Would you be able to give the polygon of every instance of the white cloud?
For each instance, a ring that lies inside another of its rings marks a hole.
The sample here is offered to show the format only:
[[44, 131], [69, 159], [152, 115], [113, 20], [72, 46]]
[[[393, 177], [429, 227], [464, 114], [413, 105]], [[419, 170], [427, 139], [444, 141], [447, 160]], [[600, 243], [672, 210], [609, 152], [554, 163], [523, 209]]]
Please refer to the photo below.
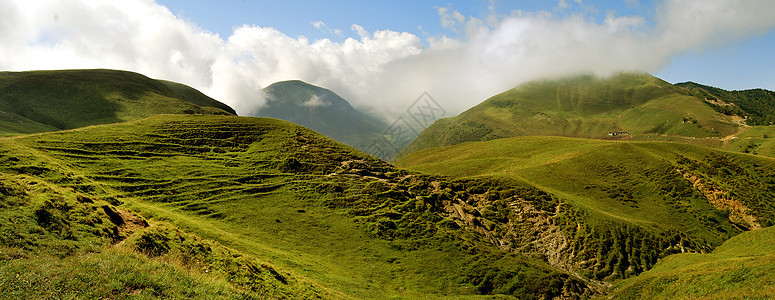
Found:
[[[273, 28], [245, 25], [237, 28], [227, 37], [222, 37], [176, 17], [167, 9], [151, 0], [120, 1], [102, 0], [33, 1], [23, 0], [0, 0], [0, 69], [13, 70], [79, 68], [112, 68], [136, 71], [152, 77], [173, 80], [191, 85], [245, 113], [264, 103], [262, 87], [280, 80], [299, 79], [331, 89], [358, 106], [388, 115], [398, 113], [424, 92], [428, 92], [451, 113], [457, 113], [522, 82], [543, 77], [592, 72], [604, 75], [623, 70], [658, 71], [674, 55], [722, 45], [767, 32], [775, 26], [771, 13], [775, 8], [775, 2], [767, 0], [732, 1], [716, 0], [707, 1], [667, 0], [657, 5], [651, 26], [640, 16], [621, 16], [609, 11], [602, 23], [593, 20], [594, 9], [578, 1], [579, 13], [543, 11], [535, 12], [516, 11], [505, 17], [493, 14], [484, 19], [468, 18], [450, 8], [438, 8], [441, 25], [456, 31], [459, 37], [438, 35], [427, 38], [427, 47], [417, 35], [389, 30], [371, 31], [357, 24], [350, 27], [359, 37], [337, 42], [326, 39], [310, 41], [305, 37], [292, 38]], [[321, 20], [310, 24], [320, 30], [329, 30]], [[569, 1], [558, 1], [558, 7], [568, 6]]]
[[343, 35], [343, 31], [339, 29], [331, 29], [322, 21], [318, 20], [318, 21], [311, 22], [311, 25], [320, 31], [323, 32], [327, 33], [340, 37]]
[[[451, 47], [437, 47], [434, 43], [420, 55], [409, 57], [388, 65], [380, 82], [389, 84], [379, 94], [388, 94], [390, 87], [401, 86], [406, 88], [392, 94], [406, 103], [424, 91], [428, 92], [453, 113], [466, 109], [499, 92], [504, 91], [524, 81], [545, 77], [559, 76], [585, 72], [593, 72], [603, 76], [626, 70], [642, 70], [655, 73], [677, 54], [729, 43], [771, 30], [775, 24], [775, 18], [767, 17], [775, 8], [775, 2], [763, 0], [747, 2], [743, 5], [725, 1], [703, 1], [669, 0], [659, 4], [654, 26], [646, 27], [646, 20], [640, 16], [618, 16], [611, 11], [601, 23], [593, 21], [589, 14], [595, 15], [594, 7], [582, 7], [583, 12], [563, 17], [549, 11], [533, 12], [516, 11], [493, 26], [474, 18], [469, 18], [466, 23], [466, 39], [456, 39]], [[582, 6], [582, 1], [575, 1]]]
[[316, 29], [327, 28], [326, 24], [322, 21], [318, 20], [320, 21], [311, 22], [311, 23]]
[[213, 77], [211, 69], [223, 41], [216, 35], [203, 30], [192, 24], [176, 18], [165, 8], [149, 1], [2, 1], [2, 12], [10, 7], [14, 18], [0, 25], [0, 50], [4, 55], [0, 56], [0, 69], [12, 70], [78, 68], [112, 68], [136, 70], [152, 76], [177, 80], [200, 88], [211, 85]]
[[465, 18], [459, 11], [455, 10], [451, 10], [445, 7], [438, 7], [437, 11], [440, 18], [442, 27], [455, 31], [457, 31], [456, 27], [457, 24], [465, 22]]
[[609, 11], [603, 23], [608, 27], [610, 32], [624, 31], [630, 29], [637, 29], [642, 27], [647, 21], [642, 17], [638, 16], [616, 17], [614, 11]]
[[301, 103], [302, 106], [314, 108], [317, 107], [324, 107], [330, 105], [330, 103], [322, 100], [318, 95], [312, 95], [309, 100], [305, 101], [306, 102]]

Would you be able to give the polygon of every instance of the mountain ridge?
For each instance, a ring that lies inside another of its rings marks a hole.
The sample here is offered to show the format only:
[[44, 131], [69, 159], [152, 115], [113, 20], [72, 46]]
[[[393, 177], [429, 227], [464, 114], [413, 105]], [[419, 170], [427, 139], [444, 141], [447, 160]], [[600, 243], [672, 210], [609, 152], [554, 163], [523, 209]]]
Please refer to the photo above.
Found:
[[763, 125], [773, 125], [775, 122], [775, 91], [766, 90], [761, 88], [731, 91], [718, 88], [689, 81], [675, 84], [678, 86], [688, 88], [689, 94], [703, 99], [715, 110], [723, 114], [732, 115], [737, 115], [745, 118], [745, 123], [752, 126]]
[[352, 107], [349, 102], [330, 90], [306, 83], [300, 80], [289, 80], [274, 83], [268, 86], [264, 90], [267, 96], [265, 104], [255, 111], [247, 114], [251, 116], [276, 118], [293, 122], [309, 128], [362, 151], [366, 152], [374, 141], [378, 139], [387, 126], [382, 120], [361, 112]]
[[102, 69], [68, 70], [13, 72], [0, 72], [0, 130], [6, 134], [25, 133], [76, 128], [91, 125], [135, 120], [159, 113], [198, 114], [236, 114], [232, 108], [207, 96], [192, 88], [178, 83], [151, 79], [135, 72]]
[[602, 78], [591, 75], [582, 75], [552, 80], [541, 80], [529, 82], [492, 97], [455, 117], [442, 119], [423, 131], [417, 139], [399, 154], [396, 158], [421, 149], [452, 145], [467, 141], [479, 141], [518, 136], [562, 136], [603, 139], [652, 140], [671, 140], [720, 147], [724, 137], [739, 133], [743, 121], [741, 117], [718, 113], [702, 99], [692, 95], [686, 88], [673, 85], [646, 73], [621, 73], [608, 78]]

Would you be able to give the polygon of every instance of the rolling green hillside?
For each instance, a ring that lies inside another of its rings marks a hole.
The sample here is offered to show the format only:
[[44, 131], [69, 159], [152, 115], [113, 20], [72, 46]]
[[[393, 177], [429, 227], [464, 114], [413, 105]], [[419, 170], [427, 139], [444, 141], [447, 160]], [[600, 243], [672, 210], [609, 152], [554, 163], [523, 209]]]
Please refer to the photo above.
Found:
[[753, 89], [738, 91], [729, 91], [714, 87], [698, 84], [693, 82], [677, 83], [677, 85], [688, 89], [688, 94], [705, 100], [712, 108], [721, 113], [728, 115], [737, 115], [745, 118], [745, 123], [752, 126], [761, 125], [773, 125], [775, 122], [775, 92], [763, 89]]
[[558, 214], [557, 199], [529, 185], [492, 178], [470, 180], [424, 175], [403, 171], [300, 126], [274, 119], [221, 116], [160, 115], [138, 121], [2, 139], [0, 146], [1, 185], [0, 238], [0, 295], [60, 298], [81, 295], [121, 297], [132, 296], [181, 298], [208, 295], [223, 298], [267, 297], [274, 298], [442, 298], [481, 295], [509, 295], [524, 299], [592, 296], [602, 289], [595, 283], [552, 266], [541, 253], [513, 248], [548, 234], [547, 216]]
[[675, 245], [677, 252], [707, 252], [740, 232], [772, 225], [775, 219], [775, 160], [676, 143], [611, 141], [560, 137], [518, 137], [484, 142], [472, 142], [446, 147], [423, 150], [410, 154], [396, 164], [412, 170], [461, 178], [501, 176], [513, 181], [527, 183], [556, 196], [561, 203], [566, 203], [578, 218], [571, 223], [558, 217], [555, 222], [567, 238], [567, 245], [558, 248], [568, 258], [571, 268], [594, 278], [611, 273], [609, 267], [621, 278], [653, 266], [651, 250], [638, 249], [644, 240], [626, 240], [600, 247], [588, 238], [607, 233], [632, 237], [633, 233], [664, 235], [676, 232], [684, 241]]
[[621, 299], [642, 299], [646, 297], [652, 299], [767, 299], [775, 295], [775, 289], [773, 285], [775, 269], [775, 228], [771, 227], [765, 229], [743, 233], [730, 239], [709, 254], [681, 254], [668, 257], [659, 263], [651, 270], [638, 277], [626, 280], [616, 285], [613, 290], [606, 298]]
[[331, 138], [351, 146], [362, 151], [368, 151], [369, 146], [380, 138], [380, 134], [387, 128], [387, 124], [380, 120], [356, 110], [348, 102], [332, 91], [296, 80], [275, 83], [265, 88], [268, 102], [249, 116], [270, 117], [285, 120], [307, 127]]
[[[743, 124], [742, 118], [717, 112], [691, 88], [673, 86], [646, 74], [624, 74], [605, 80], [586, 76], [530, 83], [497, 96], [455, 118], [441, 120], [433, 126], [447, 126], [414, 145], [455, 144], [407, 153], [396, 167], [304, 127], [277, 119], [229, 116], [231, 109], [188, 87], [127, 72], [96, 70], [80, 71], [1, 73], [0, 119], [5, 134], [52, 132], [0, 138], [0, 292], [0, 298], [134, 297], [147, 298], [432, 298], [515, 297], [521, 299], [660, 296], [675, 292], [687, 297], [708, 295], [717, 290], [697, 277], [720, 278], [729, 292], [745, 290], [771, 279], [751, 279], [764, 273], [769, 257], [759, 239], [768, 239], [775, 216], [775, 159], [755, 155], [775, 153], [771, 126]], [[269, 86], [269, 110], [367, 140], [370, 125], [378, 135], [377, 124], [331, 92], [296, 80]], [[742, 295], [772, 295], [773, 291], [763, 290]], [[726, 152], [697, 144], [747, 153]], [[81, 126], [126, 121], [117, 125]], [[714, 266], [705, 273], [698, 271], [704, 265]], [[628, 132], [611, 138], [608, 132]], [[639, 140], [681, 141], [676, 143]]]
[[775, 120], [775, 92], [762, 89], [754, 89], [738, 91], [730, 91], [691, 82], [675, 84], [685, 88], [685, 94], [694, 96], [704, 100], [707, 104], [719, 113], [735, 117], [742, 117], [748, 126], [742, 126], [737, 134], [731, 135], [724, 138], [719, 142], [709, 144], [715, 147], [727, 150], [775, 157], [775, 127], [771, 125]]
[[0, 72], [0, 135], [11, 135], [76, 128], [91, 125], [122, 122], [139, 119], [158, 114], [235, 114], [233, 109], [185, 85], [166, 81], [154, 80], [132, 72], [109, 70], [64, 70], [56, 71]]
[[762, 155], [771, 157], [775, 157], [775, 126], [751, 126], [745, 128], [739, 133], [725, 140], [722, 145], [722, 149], [745, 153], [750, 153], [756, 155]]
[[715, 111], [701, 99], [690, 95], [685, 88], [677, 87], [645, 73], [624, 73], [605, 79], [590, 76], [579, 76], [556, 80], [543, 80], [526, 83], [493, 97], [455, 117], [440, 120], [422, 132], [418, 138], [402, 152], [400, 156], [422, 149], [459, 144], [468, 141], [480, 141], [519, 136], [562, 136], [605, 139], [672, 140], [708, 146], [721, 146], [722, 139], [738, 132], [742, 122], [739, 117], [725, 115]]

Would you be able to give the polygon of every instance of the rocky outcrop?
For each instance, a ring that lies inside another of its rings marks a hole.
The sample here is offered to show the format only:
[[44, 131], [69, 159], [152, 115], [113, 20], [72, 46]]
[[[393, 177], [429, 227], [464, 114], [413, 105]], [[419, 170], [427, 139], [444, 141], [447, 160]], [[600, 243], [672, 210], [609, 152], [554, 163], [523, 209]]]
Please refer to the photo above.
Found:
[[734, 224], [744, 230], [754, 230], [762, 228], [757, 217], [753, 215], [752, 210], [740, 201], [731, 196], [725, 191], [718, 188], [709, 183], [705, 182], [700, 178], [685, 170], [675, 169], [679, 173], [687, 180], [699, 191], [704, 195], [708, 202], [718, 209], [729, 212], [729, 220]]

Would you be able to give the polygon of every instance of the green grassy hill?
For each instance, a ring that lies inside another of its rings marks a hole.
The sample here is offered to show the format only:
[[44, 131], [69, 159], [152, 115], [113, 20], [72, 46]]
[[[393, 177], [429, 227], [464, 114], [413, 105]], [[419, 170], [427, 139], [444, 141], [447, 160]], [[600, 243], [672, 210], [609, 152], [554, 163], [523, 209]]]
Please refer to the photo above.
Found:
[[381, 120], [358, 111], [351, 106], [348, 102], [332, 91], [296, 80], [273, 83], [264, 89], [267, 95], [267, 103], [253, 113], [249, 114], [251, 116], [276, 118], [289, 121], [304, 126], [343, 143], [365, 152], [376, 141], [381, 139], [380, 135], [388, 126]]
[[693, 82], [677, 83], [676, 85], [687, 89], [689, 95], [695, 96], [702, 99], [715, 110], [726, 115], [737, 115], [745, 118], [745, 123], [752, 126], [763, 125], [773, 125], [775, 122], [775, 92], [763, 89], [753, 89], [738, 91], [729, 91], [714, 87], [698, 84]]
[[[512, 250], [517, 245], [537, 238], [543, 231], [523, 231], [518, 228], [550, 228], [544, 217], [556, 214], [556, 200], [540, 190], [517, 182], [500, 182], [498, 178], [456, 179], [405, 172], [300, 126], [274, 119], [221, 116], [160, 115], [138, 121], [9, 138], [0, 143], [1, 200], [0, 221], [0, 292], [1, 297], [65, 298], [76, 295], [100, 297], [197, 297], [204, 295], [226, 298], [264, 297], [277, 298], [449, 298], [482, 295], [509, 295], [524, 299], [563, 297], [589, 297], [601, 290], [596, 284], [550, 265], [538, 251], [529, 256]], [[526, 211], [513, 211], [511, 207], [523, 207]]]
[[[0, 139], [0, 281], [0, 298], [260, 298], [465, 298], [574, 299], [608, 295], [625, 298], [676, 293], [689, 297], [710, 295], [715, 277], [728, 295], [772, 296], [773, 290], [746, 291], [769, 280], [764, 274], [770, 253], [765, 251], [775, 216], [775, 159], [753, 155], [771, 152], [771, 126], [742, 124], [742, 119], [716, 112], [689, 88], [673, 86], [646, 74], [624, 74], [605, 80], [589, 77], [530, 83], [493, 98], [457, 117], [435, 123], [450, 129], [417, 141], [424, 146], [448, 142], [455, 145], [411, 152], [393, 166], [304, 127], [279, 119], [226, 116], [234, 111], [188, 87], [127, 72], [95, 71], [0, 73], [0, 88], [9, 93], [0, 97], [0, 126], [9, 134], [55, 131]], [[340, 121], [358, 111], [330, 91], [294, 81], [270, 86], [268, 93], [288, 96], [268, 107], [297, 118]], [[607, 130], [628, 131], [628, 135], [608, 137]], [[706, 145], [750, 154], [696, 146]], [[675, 140], [679, 143], [637, 140]], [[85, 125], [126, 121], [118, 124]]]
[[121, 122], [140, 119], [157, 114], [235, 114], [233, 109], [185, 85], [166, 81], [154, 80], [132, 72], [109, 70], [64, 70], [56, 71], [0, 72], [0, 135], [10, 135], [76, 128], [91, 125]]
[[690, 94], [687, 89], [675, 86], [645, 73], [624, 73], [605, 79], [589, 76], [579, 76], [556, 80], [546, 80], [530, 82], [495, 96], [455, 117], [440, 120], [422, 132], [418, 138], [403, 151], [401, 155], [422, 149], [459, 144], [468, 141], [480, 141], [519, 136], [561, 136], [606, 139], [657, 140], [678, 141], [707, 146], [721, 146], [723, 138], [738, 133], [742, 124], [742, 118], [718, 113], [701, 99]]
[[771, 125], [775, 120], [775, 92], [762, 89], [754, 89], [738, 91], [730, 91], [691, 82], [675, 84], [686, 89], [684, 93], [705, 100], [703, 101], [717, 112], [734, 117], [742, 117], [744, 122], [748, 126], [742, 126], [737, 134], [726, 137], [719, 142], [712, 143], [713, 147], [740, 152], [775, 157], [775, 127]]
[[762, 155], [771, 157], [775, 157], [775, 130], [775, 126], [751, 126], [745, 128], [739, 133], [725, 140], [721, 147], [723, 149], [745, 153], [750, 153], [756, 155]]
[[618, 284], [614, 288], [605, 298], [622, 299], [641, 299], [645, 297], [653, 299], [769, 299], [775, 295], [775, 289], [773, 285], [775, 269], [775, 228], [770, 228], [744, 233], [732, 238], [720, 246], [710, 254], [681, 254], [668, 257], [659, 263], [651, 270], [636, 278], [629, 279]]
[[[771, 159], [676, 143], [611, 141], [560, 137], [518, 137], [484, 142], [472, 142], [446, 147], [422, 150], [408, 155], [396, 164], [411, 170], [460, 178], [474, 178], [500, 176], [507, 180], [530, 184], [556, 197], [572, 211], [575, 219], [558, 218], [554, 221], [566, 238], [567, 244], [556, 248], [567, 257], [569, 268], [591, 278], [602, 279], [628, 276], [650, 268], [658, 257], [678, 252], [707, 252], [740, 232], [772, 225], [775, 220], [775, 160]], [[679, 235], [681, 242], [674, 241], [655, 247], [647, 244], [663, 243], [638, 236], [668, 236], [673, 234]], [[606, 234], [620, 237], [601, 242], [599, 236]]]

